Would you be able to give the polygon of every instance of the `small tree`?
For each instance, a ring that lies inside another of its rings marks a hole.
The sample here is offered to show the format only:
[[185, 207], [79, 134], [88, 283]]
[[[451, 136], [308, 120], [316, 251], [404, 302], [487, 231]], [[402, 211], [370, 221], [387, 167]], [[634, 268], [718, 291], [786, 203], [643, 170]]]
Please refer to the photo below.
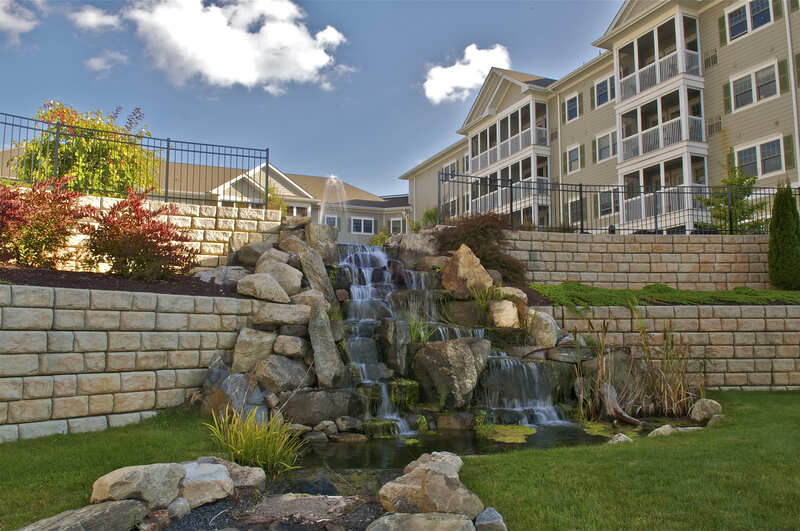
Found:
[[780, 185], [774, 201], [773, 213], [769, 228], [770, 232], [768, 260], [769, 266], [769, 277], [772, 284], [778, 289], [800, 290], [800, 216], [791, 187], [787, 184]]
[[85, 112], [81, 113], [58, 101], [49, 101], [38, 110], [36, 118], [47, 123], [35, 138], [16, 141], [13, 146], [22, 152], [7, 163], [15, 172], [18, 179], [30, 182], [72, 176], [69, 188], [120, 197], [124, 197], [130, 187], [139, 190], [154, 188], [158, 185], [159, 160], [156, 153], [145, 148], [142, 144], [143, 139], [151, 136], [150, 132], [140, 126], [143, 115], [139, 108], [135, 108], [128, 117], [124, 126], [115, 124], [120, 112], [119, 106], [111, 115], [106, 116], [101, 111]]
[[[763, 219], [757, 219], [759, 213], [765, 210], [766, 202], [761, 200], [752, 200], [752, 195], [757, 178], [746, 174], [738, 167], [734, 165], [733, 149], [731, 150], [728, 157], [728, 167], [727, 176], [721, 180], [721, 186], [708, 197], [699, 198], [700, 203], [709, 209], [711, 220], [711, 228], [725, 232], [732, 228], [733, 233], [751, 233], [766, 232], [769, 220]], [[697, 223], [701, 227], [708, 224]]]

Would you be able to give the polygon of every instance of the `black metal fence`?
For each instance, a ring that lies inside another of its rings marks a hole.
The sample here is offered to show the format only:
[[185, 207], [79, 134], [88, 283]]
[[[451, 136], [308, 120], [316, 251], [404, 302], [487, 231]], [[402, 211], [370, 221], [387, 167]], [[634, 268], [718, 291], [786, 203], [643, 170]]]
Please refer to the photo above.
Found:
[[[642, 234], [752, 234], [768, 232], [776, 188], [691, 185], [678, 185], [668, 188], [652, 189], [635, 186], [611, 186], [555, 183], [546, 178], [515, 180], [440, 173], [438, 177], [438, 214], [440, 223], [446, 223], [459, 218], [491, 213], [509, 216], [512, 227], [530, 230], [559, 232]], [[800, 189], [794, 191], [800, 203]]]
[[0, 112], [0, 180], [21, 183], [72, 176], [72, 188], [93, 195], [119, 197], [126, 195], [128, 189], [150, 190], [150, 197], [172, 202], [233, 206], [264, 207], [267, 202], [269, 183], [269, 148], [251, 148], [184, 141], [119, 131], [119, 128], [91, 129], [68, 124], [47, 122]]

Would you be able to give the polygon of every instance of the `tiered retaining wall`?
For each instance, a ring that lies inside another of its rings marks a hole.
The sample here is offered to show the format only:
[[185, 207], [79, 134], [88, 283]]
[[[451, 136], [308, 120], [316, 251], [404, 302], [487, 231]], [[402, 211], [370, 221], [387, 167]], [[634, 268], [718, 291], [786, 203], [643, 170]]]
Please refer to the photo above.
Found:
[[57, 433], [94, 431], [138, 421], [158, 409], [183, 404], [203, 382], [209, 362], [218, 352], [229, 360], [239, 329], [246, 326], [253, 302], [243, 299], [7, 285], [0, 285], [0, 442], [37, 437]]
[[730, 289], [741, 286], [763, 289], [769, 288], [768, 271], [768, 235], [624, 235], [557, 233], [522, 231], [507, 231], [505, 245], [509, 253], [525, 262], [528, 281], [548, 284], [575, 281], [599, 287], [618, 289], [639, 289], [649, 284], [661, 283], [675, 288], [707, 290]]
[[[201, 268], [209, 268], [227, 264], [229, 255], [243, 245], [262, 240], [264, 233], [275, 231], [280, 224], [280, 211], [274, 210], [213, 206], [204, 206], [176, 203], [177, 214], [167, 217], [174, 225], [188, 231], [189, 246], [199, 251], [198, 264]], [[108, 210], [121, 199], [93, 196], [88, 196], [83, 199], [83, 203], [103, 210]], [[70, 241], [71, 251], [77, 251], [86, 239], [86, 235], [76, 235]], [[80, 263], [72, 262], [65, 266], [72, 269], [81, 269]], [[164, 204], [160, 202], [150, 201], [151, 208], [157, 208]]]
[[711, 305], [707, 306], [646, 306], [630, 309], [623, 307], [593, 307], [585, 310], [585, 315], [577, 315], [563, 308], [553, 308], [553, 315], [566, 331], [591, 332], [590, 325], [599, 331], [604, 321], [608, 323], [607, 341], [609, 345], [630, 347], [634, 356], [640, 353], [641, 339], [639, 335], [640, 326], [649, 331], [652, 345], [663, 343], [663, 331], [671, 326], [677, 340], [689, 350], [689, 372], [703, 377], [708, 388], [759, 390], [800, 390], [800, 306], [733, 306]]

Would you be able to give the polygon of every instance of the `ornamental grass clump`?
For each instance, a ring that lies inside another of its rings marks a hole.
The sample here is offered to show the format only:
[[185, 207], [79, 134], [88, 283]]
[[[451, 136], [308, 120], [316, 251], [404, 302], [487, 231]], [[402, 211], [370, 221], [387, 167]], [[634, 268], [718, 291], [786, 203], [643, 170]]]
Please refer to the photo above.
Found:
[[258, 422], [255, 409], [246, 415], [227, 406], [223, 414], [212, 413], [212, 423], [204, 424], [208, 430], [214, 445], [232, 461], [240, 465], [262, 468], [268, 476], [275, 480], [285, 473], [296, 468], [305, 441], [299, 437], [281, 415], [272, 414], [267, 422]]
[[800, 246], [800, 214], [798, 213], [797, 202], [790, 187], [786, 184], [780, 186], [774, 201], [773, 213], [769, 229], [770, 233], [768, 258], [770, 282], [777, 288], [785, 290], [800, 290]]
[[84, 227], [89, 237], [87, 245], [90, 255], [85, 261], [87, 266], [94, 267], [101, 262], [109, 263], [111, 273], [128, 278], [151, 281], [167, 279], [187, 275], [195, 264], [198, 251], [186, 245], [189, 240], [187, 232], [178, 228], [165, 217], [177, 213], [177, 205], [165, 205], [153, 210], [146, 203], [146, 192], [139, 193], [129, 190], [127, 198], [119, 202], [106, 212], [96, 212], [93, 217], [94, 225]]

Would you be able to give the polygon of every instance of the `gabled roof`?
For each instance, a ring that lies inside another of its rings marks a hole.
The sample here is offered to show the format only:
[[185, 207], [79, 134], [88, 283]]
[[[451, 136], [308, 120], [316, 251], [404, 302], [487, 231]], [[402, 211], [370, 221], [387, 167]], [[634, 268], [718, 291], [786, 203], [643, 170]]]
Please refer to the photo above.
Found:
[[[322, 200], [324, 195], [325, 186], [329, 178], [299, 174], [285, 173], [286, 177], [298, 185], [315, 199]], [[383, 202], [382, 198], [347, 183], [343, 182], [346, 196], [348, 201], [355, 200], [361, 200]]]
[[601, 37], [591, 44], [594, 46], [611, 50], [610, 39], [619, 32], [643, 17], [658, 9], [671, 0], [625, 0], [609, 26]]

